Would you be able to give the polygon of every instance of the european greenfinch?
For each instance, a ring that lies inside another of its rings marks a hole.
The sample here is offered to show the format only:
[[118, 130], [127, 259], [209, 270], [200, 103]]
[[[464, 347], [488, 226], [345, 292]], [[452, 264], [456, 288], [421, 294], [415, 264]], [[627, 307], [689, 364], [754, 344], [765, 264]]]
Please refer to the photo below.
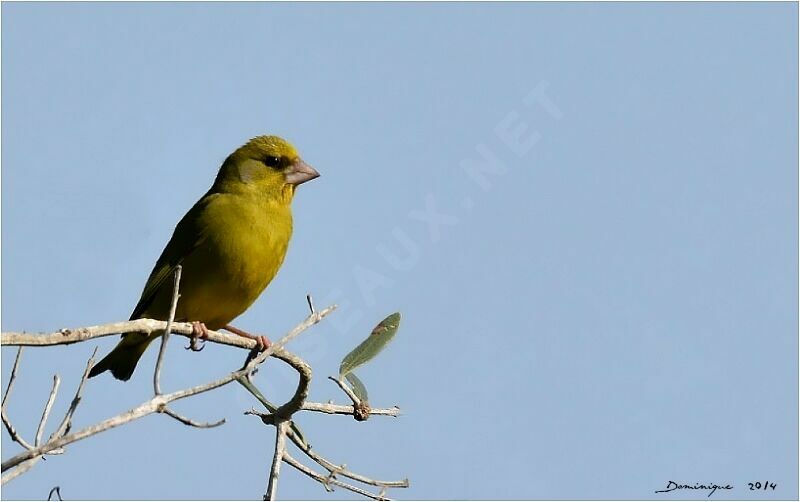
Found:
[[[251, 140], [226, 157], [210, 190], [200, 198], [179, 222], [152, 271], [130, 319], [148, 318], [160, 320], [168, 319], [172, 299], [174, 270], [178, 265], [182, 266], [179, 297], [175, 317], [176, 321], [193, 322], [196, 334], [202, 336], [208, 330], [227, 329], [237, 334], [259, 339], [259, 345], [263, 348], [267, 342], [263, 337], [255, 337], [227, 325], [251, 305], [276, 275], [284, 259], [292, 232], [291, 202], [297, 186], [320, 176], [317, 171], [304, 162], [291, 144], [276, 136], [260, 136]], [[155, 332], [150, 334], [134, 333], [125, 334], [117, 346], [91, 369], [89, 376], [93, 377], [107, 370], [117, 379], [128, 380], [148, 345], [163, 332]]]

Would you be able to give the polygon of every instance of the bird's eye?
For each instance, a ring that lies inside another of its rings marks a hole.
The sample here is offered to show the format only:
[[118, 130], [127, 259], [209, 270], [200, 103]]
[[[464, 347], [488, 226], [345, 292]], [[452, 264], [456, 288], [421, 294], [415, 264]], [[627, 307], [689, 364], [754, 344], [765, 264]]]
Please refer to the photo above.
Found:
[[280, 166], [280, 159], [279, 157], [271, 156], [267, 156], [264, 160], [265, 165], [272, 168], [276, 168]]

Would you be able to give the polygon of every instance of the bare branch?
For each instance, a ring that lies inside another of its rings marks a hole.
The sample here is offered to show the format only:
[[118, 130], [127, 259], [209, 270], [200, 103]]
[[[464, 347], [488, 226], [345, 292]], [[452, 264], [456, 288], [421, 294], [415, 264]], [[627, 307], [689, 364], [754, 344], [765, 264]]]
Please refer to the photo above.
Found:
[[[89, 360], [75, 395], [62, 421], [56, 430], [50, 437], [48, 443], [55, 438], [61, 437], [68, 431], [71, 426], [71, 418], [80, 401], [82, 391], [90, 369], [93, 365], [94, 359], [97, 350], [96, 347], [93, 353]], [[26, 472], [43, 457], [37, 456], [24, 462], [11, 472], [3, 475], [0, 483], [4, 484], [13, 479]], [[54, 381], [54, 388], [49, 399], [38, 428], [35, 442], [38, 447], [41, 441], [41, 436], [47, 416], [52, 405], [52, 400], [55, 396], [58, 386]], [[35, 448], [20, 438], [13, 426], [5, 415], [5, 410], [3, 410], [3, 420], [13, 439], [29, 450]], [[60, 449], [56, 449], [49, 452], [53, 454], [64, 452]], [[15, 365], [19, 363], [19, 351]], [[13, 376], [16, 372], [16, 367], [12, 371]]]
[[150, 400], [137, 407], [118, 415], [105, 420], [95, 425], [83, 429], [75, 433], [54, 439], [46, 444], [25, 452], [21, 453], [2, 463], [2, 470], [3, 472], [29, 459], [39, 456], [66, 445], [142, 417], [157, 411], [159, 406], [163, 405], [168, 397], [173, 397], [170, 395], [164, 395]]
[[39, 423], [35, 437], [35, 446], [40, 446], [45, 426], [50, 413], [60, 385], [60, 378], [58, 375], [54, 375], [53, 386]]
[[[100, 337], [131, 333], [142, 333], [149, 334], [154, 331], [166, 329], [166, 321], [162, 321], [150, 319], [135, 320], [74, 329], [64, 329], [56, 332], [35, 334], [12, 332], [3, 332], [0, 336], [0, 346], [48, 346], [72, 344]], [[227, 333], [209, 330], [207, 341], [229, 346], [252, 350], [258, 346], [256, 341]], [[303, 323], [294, 328], [298, 332], [290, 332], [287, 342], [312, 325], [317, 323], [337, 308], [335, 304], [323, 310], [309, 315]], [[192, 338], [193, 331], [192, 324], [181, 322], [172, 324], [171, 334]]]
[[161, 412], [168, 415], [182, 423], [188, 426], [199, 428], [212, 428], [223, 425], [227, 420], [223, 418], [215, 422], [201, 422], [195, 421], [176, 412], [165, 406]]
[[[179, 291], [182, 269], [182, 265], [177, 265], [174, 272], [173, 289], [169, 313], [165, 329], [162, 335], [153, 377], [154, 395], [161, 395], [160, 376], [168, 341], [176, 313], [177, 305], [180, 296]], [[223, 425], [226, 421], [224, 418], [215, 422], [199, 422], [184, 416], [164, 406], [159, 411], [188, 426], [200, 428], [211, 428]]]
[[7, 400], [11, 392], [16, 379], [18, 369], [23, 349], [23, 347], [20, 347], [17, 352], [8, 384], [2, 400], [2, 409], [6, 409]]
[[[72, 402], [59, 426], [53, 434], [49, 438], [48, 442], [55, 438], [63, 436], [69, 429], [71, 425], [71, 418], [80, 401], [82, 391], [90, 369], [93, 365], [94, 359], [97, 350], [96, 347], [88, 362], [82, 378]], [[37, 456], [24, 462], [12, 471], [2, 476], [0, 483], [4, 484], [13, 479], [26, 472], [43, 457]], [[17, 435], [16, 430], [4, 414], [3, 419], [13, 439], [21, 444], [29, 450], [34, 448]], [[52, 399], [56, 393], [51, 391], [51, 395], [39, 426], [37, 433], [36, 444], [38, 445], [41, 440], [41, 432], [46, 421], [46, 415], [50, 411], [46, 409], [52, 406]], [[51, 454], [60, 453], [64, 450], [56, 449], [50, 452]], [[16, 372], [16, 366], [12, 371], [13, 376]], [[15, 365], [19, 363], [19, 351], [18, 356]], [[54, 384], [54, 391], [57, 390], [57, 385]]]
[[[3, 399], [3, 420], [13, 439], [27, 449], [2, 463], [3, 484], [28, 470], [46, 454], [62, 453], [64, 446], [127, 423], [153, 413], [165, 414], [189, 426], [205, 428], [223, 425], [225, 419], [212, 423], [199, 422], [183, 416], [170, 408], [169, 403], [216, 389], [235, 381], [240, 382], [268, 409], [269, 413], [252, 410], [245, 413], [260, 416], [264, 424], [276, 425], [276, 439], [265, 498], [272, 501], [276, 498], [281, 466], [285, 462], [320, 483], [329, 491], [334, 485], [375, 500], [388, 500], [384, 495], [388, 487], [409, 487], [409, 480], [385, 481], [372, 479], [346, 469], [345, 465], [338, 465], [315, 453], [291, 419], [299, 410], [352, 416], [361, 421], [371, 414], [397, 417], [401, 413], [398, 407], [370, 409], [368, 403], [361, 401], [346, 382], [330, 377], [353, 402], [352, 406], [330, 403], [307, 403], [312, 373], [311, 367], [299, 357], [283, 349], [290, 340], [321, 320], [335, 309], [335, 304], [317, 313], [310, 294], [307, 298], [310, 315], [275, 343], [262, 352], [256, 352], [258, 341], [220, 332], [208, 331], [208, 341], [252, 350], [242, 368], [211, 382], [166, 394], [161, 391], [160, 376], [165, 356], [166, 344], [170, 334], [193, 337], [192, 324], [174, 322], [178, 299], [181, 272], [179, 267], [175, 273], [170, 314], [167, 322], [144, 319], [37, 335], [22, 333], [2, 333], [2, 345], [16, 345], [20, 346], [10, 380]], [[164, 331], [153, 377], [154, 397], [127, 411], [68, 435], [72, 417], [81, 398], [81, 394], [95, 355], [90, 358], [70, 407], [60, 425], [45, 444], [41, 444], [44, 428], [58, 390], [60, 381], [57, 376], [36, 434], [35, 446], [28, 444], [17, 434], [6, 415], [6, 404], [15, 379], [23, 346], [43, 346], [69, 344], [99, 337], [122, 333], [151, 333], [156, 330]], [[279, 407], [268, 403], [249, 378], [269, 356], [280, 359], [294, 368], [300, 377], [293, 398]], [[297, 461], [287, 452], [287, 438], [291, 440], [302, 452], [329, 473], [323, 475]], [[347, 477], [355, 481], [380, 488], [378, 494], [338, 480], [337, 476]]]
[[[3, 332], [0, 336], [0, 345], [7, 346], [43, 346], [66, 345], [102, 337], [130, 333], [137, 333], [150, 334], [155, 331], [166, 329], [167, 322], [153, 319], [138, 319], [134, 320], [73, 329], [64, 329], [55, 332], [34, 334], [14, 332]], [[221, 344], [251, 350], [256, 346], [256, 342], [230, 334], [216, 331], [209, 331], [209, 340]], [[191, 323], [179, 322], [173, 322], [171, 329], [171, 334], [178, 335], [191, 338], [193, 330]]]
[[366, 421], [373, 411], [366, 400], [361, 400], [350, 387], [350, 386], [341, 379], [339, 379], [332, 377], [327, 377], [336, 383], [346, 395], [350, 398], [353, 403], [354, 412], [353, 415], [354, 419], [358, 421]]
[[328, 485], [333, 485], [338, 486], [353, 492], [375, 500], [391, 500], [379, 494], [375, 494], [363, 489], [340, 481], [336, 479], [318, 473], [293, 458], [288, 452], [284, 452], [283, 459], [286, 463], [315, 480], [324, 485], [329, 492], [331, 490]]
[[179, 287], [182, 269], [182, 265], [177, 265], [174, 274], [174, 280], [172, 297], [170, 310], [165, 330], [162, 337], [153, 378], [154, 392], [157, 395], [161, 394], [160, 381], [160, 375], [168, 339], [171, 331], [175, 316], [178, 300], [180, 296], [179, 291]]
[[298, 439], [293, 431], [289, 431], [288, 438], [302, 451], [310, 458], [327, 470], [333, 475], [341, 475], [362, 483], [382, 487], [390, 487], [407, 488], [410, 480], [406, 479], [395, 481], [385, 481], [372, 479], [362, 475], [347, 470], [344, 465], [337, 465], [318, 454], [308, 445]]
[[276, 426], [276, 438], [274, 454], [269, 474], [267, 490], [263, 497], [263, 500], [276, 500], [277, 496], [277, 489], [281, 466], [286, 452], [286, 436], [289, 429], [289, 423], [285, 420], [280, 420]]
[[29, 443], [20, 436], [18, 432], [10, 421], [4, 409], [2, 412], [2, 420], [12, 440], [16, 442], [21, 445], [24, 449], [30, 450], [35, 447]]
[[25, 461], [12, 471], [3, 475], [0, 479], [0, 484], [4, 485], [8, 482], [14, 479], [20, 475], [26, 472], [42, 459], [41, 457], [37, 457], [32, 459]]
[[[301, 410], [306, 411], [320, 412], [322, 413], [354, 416], [354, 407], [350, 405], [340, 405], [329, 403], [323, 403], [305, 402], [301, 408]], [[394, 406], [391, 408], [370, 408], [371, 415], [380, 415], [397, 417], [401, 415], [400, 407]]]
[[[62, 329], [56, 332], [35, 334], [12, 332], [3, 332], [0, 345], [27, 346], [45, 346], [71, 344], [105, 336], [115, 336], [121, 333], [140, 333], [149, 334], [153, 331], [166, 328], [166, 322], [149, 319], [138, 319], [133, 321], [126, 321], [74, 329]], [[188, 334], [191, 327], [190, 323], [181, 323], [174, 328], [173, 333], [180, 328], [185, 328]]]
[[275, 415], [282, 419], [288, 419], [296, 412], [301, 409], [309, 393], [309, 388], [312, 375], [312, 371], [309, 365], [300, 358], [286, 351], [278, 350], [273, 356], [287, 363], [294, 368], [298, 372], [300, 377], [296, 391], [291, 400], [280, 407], [275, 411]]
[[[311, 378], [311, 369], [302, 359], [287, 352], [282, 351], [274, 355], [292, 366], [300, 375], [300, 382], [293, 398], [287, 403], [276, 409], [264, 401], [252, 382], [241, 382], [273, 413], [264, 413], [254, 409], [249, 410], [244, 414], [259, 416], [265, 424], [276, 425], [277, 430], [276, 445], [267, 492], [264, 497], [265, 500], [274, 500], [277, 488], [277, 481], [281, 461], [286, 456], [285, 441], [287, 435], [305, 454], [330, 472], [323, 484], [328, 488], [335, 476], [340, 474], [360, 482], [385, 488], [390, 487], [408, 487], [408, 480], [394, 481], [379, 481], [346, 470], [344, 466], [338, 466], [312, 451], [310, 446], [297, 434], [289, 421], [292, 415], [300, 410], [310, 410], [345, 414], [356, 416], [360, 404], [353, 406], [340, 406], [331, 404], [305, 403]], [[399, 408], [395, 407], [391, 409], [380, 410], [383, 414], [394, 416], [399, 415]], [[376, 496], [353, 486], [358, 492], [373, 498]], [[307, 474], [314, 471], [304, 471], [300, 467], [294, 466]]]
[[0, 409], [0, 413], [2, 416], [2, 420], [12, 440], [16, 442], [29, 451], [35, 447], [29, 443], [20, 436], [8, 417], [6, 411], [8, 400], [17, 376], [17, 373], [23, 350], [23, 347], [19, 347], [15, 360], [7, 387], [2, 401], [2, 405]]
[[98, 348], [96, 346], [88, 361], [85, 369], [75, 394], [69, 408], [57, 430], [50, 436], [49, 440], [52, 440], [53, 438], [62, 436], [70, 430], [71, 426], [71, 420], [74, 413], [81, 400], [82, 392], [90, 371], [94, 364], [94, 358]]
[[[160, 412], [165, 405], [173, 401], [210, 391], [225, 385], [249, 373], [292, 339], [321, 320], [337, 307], [333, 305], [320, 312], [309, 315], [306, 319], [290, 331], [281, 339], [262, 352], [241, 369], [214, 381], [172, 393], [158, 395], [134, 408], [125, 412], [69, 435], [54, 439], [43, 445], [21, 453], [2, 463], [1, 468], [2, 472], [18, 465], [27, 460], [99, 433], [116, 427], [155, 412]], [[256, 342], [252, 340], [242, 340], [255, 347]], [[216, 336], [221, 334], [209, 332], [209, 339], [212, 333]], [[236, 346], [240, 346], [241, 342], [237, 341]]]
[[56, 486], [52, 489], [51, 489], [48, 495], [48, 501], [52, 500], [52, 498], [54, 494], [58, 497], [57, 501], [61, 501], [63, 500], [60, 493], [60, 486]]
[[343, 381], [334, 377], [330, 376], [328, 378], [338, 385], [343, 392], [348, 396], [355, 406], [361, 405], [361, 400], [357, 397], [352, 389]]

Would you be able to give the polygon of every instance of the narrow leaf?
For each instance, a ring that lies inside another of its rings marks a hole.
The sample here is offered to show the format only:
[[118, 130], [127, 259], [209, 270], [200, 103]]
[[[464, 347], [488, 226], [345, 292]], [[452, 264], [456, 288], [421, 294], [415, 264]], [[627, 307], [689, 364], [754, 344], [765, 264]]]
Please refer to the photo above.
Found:
[[345, 356], [340, 365], [340, 378], [345, 376], [352, 371], [362, 365], [368, 362], [378, 355], [393, 338], [398, 329], [400, 321], [400, 313], [398, 312], [388, 316], [375, 327], [367, 338], [353, 350]]
[[368, 393], [366, 388], [362, 381], [361, 381], [352, 371], [345, 375], [346, 380], [350, 383], [353, 391], [360, 401], [364, 402], [368, 402]]

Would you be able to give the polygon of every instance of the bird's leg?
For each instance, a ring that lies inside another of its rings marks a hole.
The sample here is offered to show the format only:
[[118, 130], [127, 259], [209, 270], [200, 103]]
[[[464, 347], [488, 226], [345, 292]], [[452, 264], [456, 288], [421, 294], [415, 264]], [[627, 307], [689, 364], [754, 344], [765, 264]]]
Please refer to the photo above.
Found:
[[198, 340], [204, 340], [208, 338], [208, 330], [204, 323], [195, 321], [191, 323], [192, 325], [192, 336], [190, 340], [190, 345], [185, 348], [188, 350], [197, 351], [201, 351], [205, 347], [205, 343], [199, 345]]
[[255, 340], [257, 344], [257, 350], [260, 352], [265, 350], [271, 345], [271, 341], [267, 337], [262, 335], [260, 336], [253, 335], [247, 332], [237, 328], [230, 325], [226, 325], [222, 328], [228, 331], [239, 336], [250, 339]]

